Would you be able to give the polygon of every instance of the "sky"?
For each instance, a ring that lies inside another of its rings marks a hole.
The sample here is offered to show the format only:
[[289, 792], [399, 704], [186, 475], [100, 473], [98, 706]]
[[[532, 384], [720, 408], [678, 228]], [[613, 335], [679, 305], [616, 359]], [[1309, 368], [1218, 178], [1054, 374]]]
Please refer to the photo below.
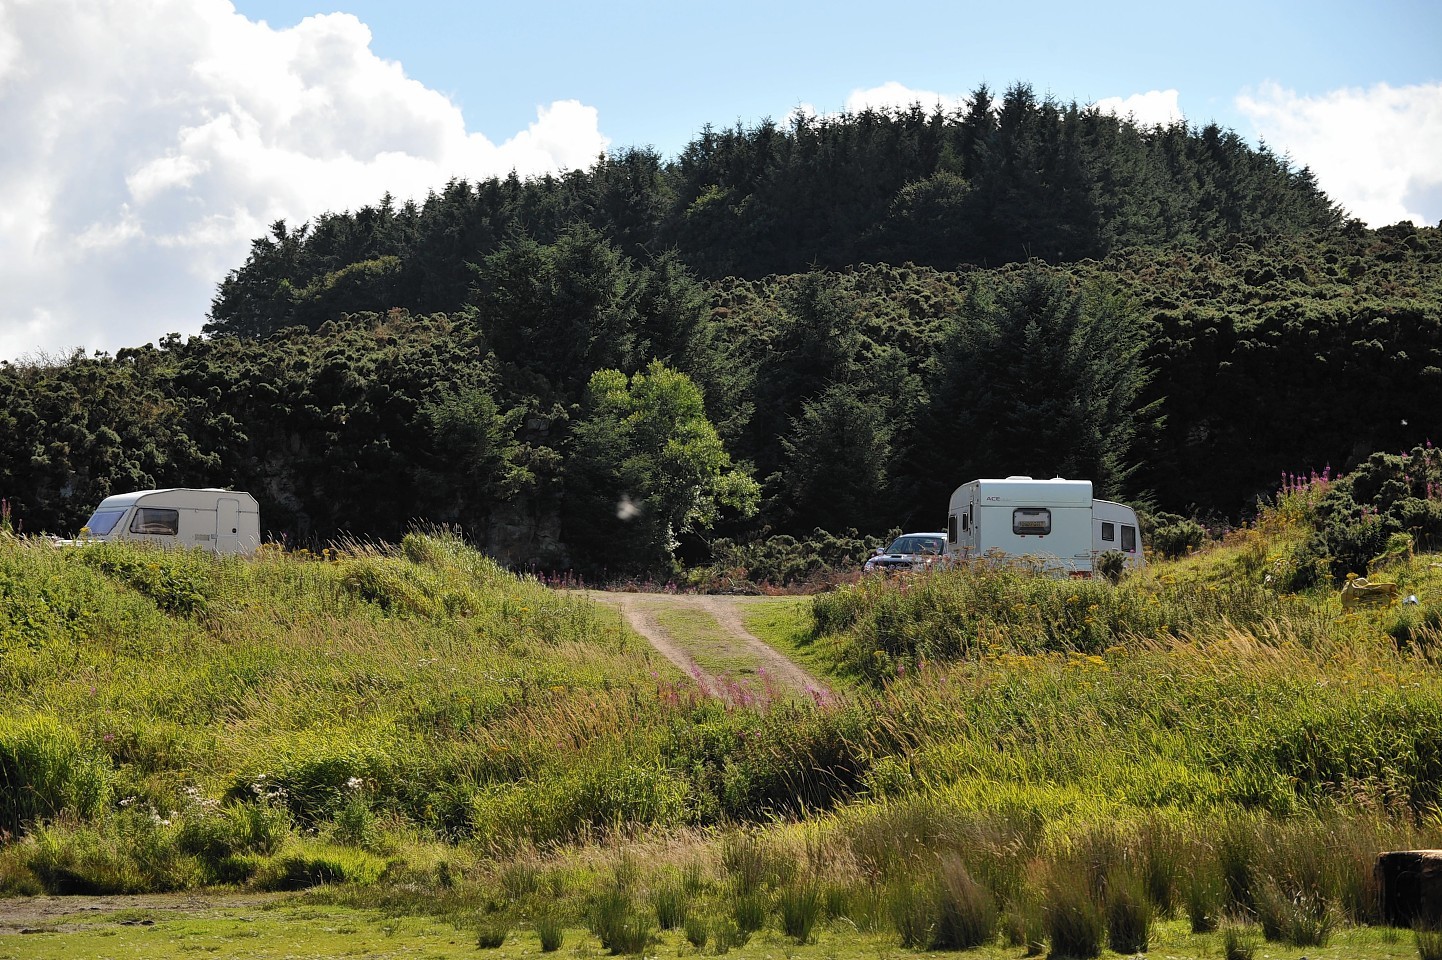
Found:
[[278, 218], [295, 226], [320, 214], [375, 204], [384, 194], [420, 200], [455, 177], [477, 180], [514, 171], [524, 176], [588, 167], [604, 151], [645, 145], [673, 158], [704, 128], [912, 103], [958, 105], [983, 82], [997, 93], [1018, 82], [1064, 103], [1095, 104], [1145, 122], [1218, 123], [1312, 171], [1329, 196], [1368, 225], [1442, 223], [1442, 5], [1429, 0], [1212, 1], [1206, 5], [1035, 0], [1030, 3], [695, 0], [540, 0], [528, 3], [458, 0], [0, 0], [0, 360], [35, 363], [199, 333], [219, 283]]

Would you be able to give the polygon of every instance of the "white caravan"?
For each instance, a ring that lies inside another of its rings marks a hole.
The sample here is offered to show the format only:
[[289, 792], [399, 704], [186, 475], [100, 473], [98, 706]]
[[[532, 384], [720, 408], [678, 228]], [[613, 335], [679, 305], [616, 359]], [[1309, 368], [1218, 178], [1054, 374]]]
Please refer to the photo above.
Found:
[[119, 494], [104, 499], [87, 522], [80, 539], [107, 541], [122, 540], [149, 542], [171, 547], [197, 547], [220, 554], [251, 554], [260, 544], [258, 502], [248, 493], [211, 488], [205, 489], [172, 488]]
[[1135, 510], [1119, 503], [1093, 499], [1091, 481], [1062, 479], [1040, 480], [1016, 476], [1003, 479], [979, 479], [962, 485], [952, 494], [948, 513], [946, 553], [953, 560], [1007, 557], [1028, 560], [1057, 575], [1091, 577], [1095, 559], [1104, 552], [1122, 552], [1128, 567], [1141, 567], [1144, 563]]

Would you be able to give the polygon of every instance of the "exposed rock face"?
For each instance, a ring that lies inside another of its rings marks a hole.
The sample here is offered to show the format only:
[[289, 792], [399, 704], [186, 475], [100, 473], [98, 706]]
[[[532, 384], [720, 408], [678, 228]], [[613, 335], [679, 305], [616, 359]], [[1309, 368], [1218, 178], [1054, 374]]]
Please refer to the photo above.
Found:
[[1382, 916], [1390, 925], [1409, 927], [1419, 922], [1432, 927], [1442, 926], [1442, 850], [1389, 851], [1380, 855], [1374, 868]]

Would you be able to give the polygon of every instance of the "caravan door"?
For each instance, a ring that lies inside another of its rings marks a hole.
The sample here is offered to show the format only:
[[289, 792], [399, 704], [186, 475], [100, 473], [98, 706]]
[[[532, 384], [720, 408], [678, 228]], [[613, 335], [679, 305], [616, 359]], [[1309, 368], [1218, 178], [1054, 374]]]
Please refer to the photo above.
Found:
[[215, 547], [216, 552], [222, 554], [238, 553], [241, 549], [241, 542], [239, 534], [239, 501], [235, 499], [223, 498], [216, 501], [216, 524]]

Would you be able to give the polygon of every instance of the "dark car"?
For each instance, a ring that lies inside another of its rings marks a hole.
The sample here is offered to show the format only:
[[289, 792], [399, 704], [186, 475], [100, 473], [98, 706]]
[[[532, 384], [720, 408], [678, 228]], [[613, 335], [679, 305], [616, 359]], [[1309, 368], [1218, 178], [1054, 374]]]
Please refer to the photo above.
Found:
[[869, 558], [864, 565], [864, 572], [906, 572], [927, 569], [941, 560], [944, 554], [946, 538], [945, 533], [911, 533], [900, 536], [886, 549]]

